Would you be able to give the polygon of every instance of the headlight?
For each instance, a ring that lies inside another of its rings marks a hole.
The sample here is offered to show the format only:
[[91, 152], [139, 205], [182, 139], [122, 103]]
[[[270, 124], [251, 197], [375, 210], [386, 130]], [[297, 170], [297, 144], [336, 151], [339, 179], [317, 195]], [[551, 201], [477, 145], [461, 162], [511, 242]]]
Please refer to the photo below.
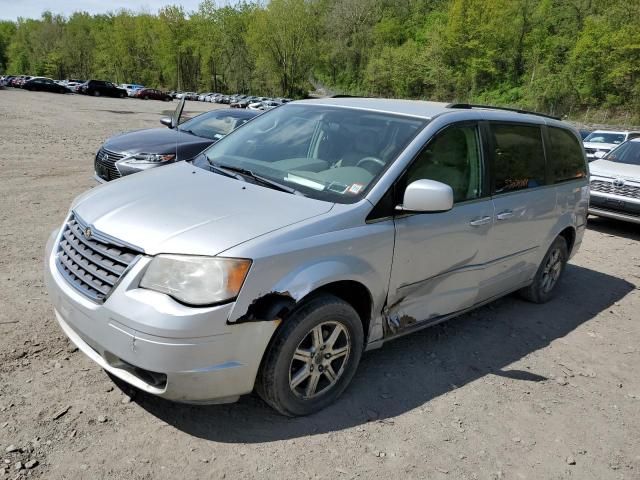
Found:
[[171, 161], [177, 156], [174, 154], [153, 154], [141, 153], [130, 156], [126, 159], [125, 163], [134, 164], [150, 164], [163, 163]]
[[170, 255], [157, 255], [150, 263], [140, 283], [140, 287], [164, 293], [181, 302], [191, 305], [208, 305], [232, 299], [238, 295], [251, 264], [251, 260], [216, 257]]

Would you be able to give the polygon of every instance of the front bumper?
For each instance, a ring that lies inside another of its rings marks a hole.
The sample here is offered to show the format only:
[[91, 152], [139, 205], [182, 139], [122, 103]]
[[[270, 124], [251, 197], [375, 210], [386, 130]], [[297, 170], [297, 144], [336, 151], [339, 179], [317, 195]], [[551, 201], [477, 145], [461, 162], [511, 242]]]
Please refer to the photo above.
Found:
[[45, 258], [45, 281], [60, 327], [73, 343], [89, 357], [114, 376], [144, 391], [171, 400], [189, 403], [223, 403], [235, 401], [241, 395], [252, 391], [262, 356], [277, 325], [276, 321], [226, 325], [233, 304], [204, 308], [191, 308], [180, 304], [163, 294], [138, 288], [138, 281], [151, 258], [142, 257], [121, 280], [103, 304], [94, 303], [71, 286], [58, 271], [55, 260], [55, 248], [59, 234], [54, 231], [47, 244]]
[[636, 224], [640, 224], [640, 200], [613, 194], [607, 194], [591, 191], [588, 213], [594, 215], [629, 222]]

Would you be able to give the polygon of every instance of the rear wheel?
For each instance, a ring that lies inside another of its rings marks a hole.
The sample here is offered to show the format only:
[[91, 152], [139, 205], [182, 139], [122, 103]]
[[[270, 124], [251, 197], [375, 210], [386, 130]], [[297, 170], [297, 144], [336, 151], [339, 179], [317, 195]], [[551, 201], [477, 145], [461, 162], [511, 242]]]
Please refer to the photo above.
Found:
[[542, 261], [531, 285], [523, 289], [519, 292], [522, 297], [534, 303], [544, 303], [550, 300], [555, 294], [557, 285], [563, 272], [569, 255], [566, 240], [561, 237], [557, 237], [550, 247]]
[[335, 401], [346, 388], [355, 374], [363, 350], [364, 336], [361, 319], [351, 305], [332, 295], [320, 295], [311, 299], [291, 314], [275, 335], [265, 355], [256, 386], [257, 393], [271, 406], [284, 415], [292, 416], [307, 415], [320, 410]]

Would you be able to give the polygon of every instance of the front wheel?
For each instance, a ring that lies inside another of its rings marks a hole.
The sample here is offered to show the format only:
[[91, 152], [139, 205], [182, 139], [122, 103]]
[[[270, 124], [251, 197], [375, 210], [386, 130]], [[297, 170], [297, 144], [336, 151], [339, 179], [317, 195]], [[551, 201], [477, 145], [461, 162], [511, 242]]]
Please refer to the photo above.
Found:
[[99, 91], [97, 91], [97, 90], [93, 92], [93, 96], [98, 97], [101, 95]]
[[347, 387], [354, 375], [362, 354], [364, 342], [364, 333], [360, 317], [351, 305], [332, 295], [319, 295], [306, 302], [292, 313], [276, 333], [265, 355], [255, 389], [264, 401], [281, 413], [288, 416], [296, 416], [307, 415], [318, 411], [333, 403]]
[[564, 270], [569, 255], [566, 240], [561, 237], [557, 237], [549, 248], [538, 269], [531, 285], [523, 289], [519, 292], [522, 297], [534, 303], [544, 303], [552, 299], [555, 294], [557, 285]]

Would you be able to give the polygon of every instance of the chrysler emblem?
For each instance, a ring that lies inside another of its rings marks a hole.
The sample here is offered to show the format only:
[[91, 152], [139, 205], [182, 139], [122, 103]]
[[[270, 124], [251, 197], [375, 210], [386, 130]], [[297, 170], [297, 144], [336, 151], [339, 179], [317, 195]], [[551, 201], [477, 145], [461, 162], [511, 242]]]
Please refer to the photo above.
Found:
[[619, 188], [624, 186], [625, 185], [625, 181], [624, 180], [620, 178], [616, 178], [613, 182], [614, 187]]
[[91, 239], [92, 235], [92, 231], [90, 227], [86, 227], [83, 233], [86, 239]]

